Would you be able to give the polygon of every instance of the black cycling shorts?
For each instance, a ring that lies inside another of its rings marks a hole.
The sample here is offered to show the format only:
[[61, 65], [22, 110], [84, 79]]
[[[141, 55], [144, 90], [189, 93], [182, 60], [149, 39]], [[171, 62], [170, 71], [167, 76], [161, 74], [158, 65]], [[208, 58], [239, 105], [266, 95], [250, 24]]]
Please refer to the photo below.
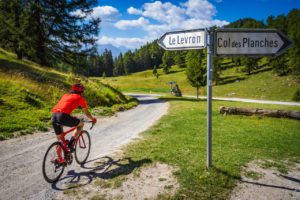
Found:
[[55, 131], [56, 135], [61, 135], [59, 134], [63, 133], [63, 129], [62, 126], [67, 126], [71, 127], [78, 126], [78, 125], [80, 122], [80, 120], [67, 114], [63, 113], [53, 113], [52, 116], [51, 121]]

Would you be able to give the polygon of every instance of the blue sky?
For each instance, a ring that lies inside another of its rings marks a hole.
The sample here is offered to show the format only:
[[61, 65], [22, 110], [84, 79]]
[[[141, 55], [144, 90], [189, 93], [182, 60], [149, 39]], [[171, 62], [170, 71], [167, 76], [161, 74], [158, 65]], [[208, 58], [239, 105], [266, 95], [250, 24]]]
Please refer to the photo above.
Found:
[[100, 33], [98, 37], [98, 44], [111, 44], [117, 47], [123, 46], [129, 49], [133, 49], [138, 48], [147, 42], [151, 42], [159, 37], [166, 32], [170, 31], [203, 28], [215, 25], [222, 26], [242, 18], [248, 17], [260, 20], [266, 20], [268, 16], [272, 15], [277, 16], [281, 14], [288, 14], [291, 9], [295, 8], [300, 9], [300, 0], [176, 0], [162, 1], [144, 0], [98, 0], [98, 6], [94, 8], [93, 15], [102, 19], [100, 26]]

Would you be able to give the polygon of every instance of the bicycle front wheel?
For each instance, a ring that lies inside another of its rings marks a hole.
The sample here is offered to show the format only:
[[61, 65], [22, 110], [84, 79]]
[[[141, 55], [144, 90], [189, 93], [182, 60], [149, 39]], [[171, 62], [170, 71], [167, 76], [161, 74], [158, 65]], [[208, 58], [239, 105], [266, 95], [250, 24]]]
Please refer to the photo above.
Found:
[[86, 161], [88, 157], [90, 152], [91, 142], [89, 133], [87, 131], [83, 130], [80, 134], [76, 142], [75, 153], [75, 159], [78, 164], [84, 164]]
[[44, 177], [47, 182], [52, 183], [58, 180], [62, 174], [64, 170], [65, 164], [61, 162], [65, 157], [63, 147], [61, 143], [59, 142], [53, 142], [55, 143], [51, 144], [46, 153], [44, 157], [43, 164], [43, 169], [42, 169]]

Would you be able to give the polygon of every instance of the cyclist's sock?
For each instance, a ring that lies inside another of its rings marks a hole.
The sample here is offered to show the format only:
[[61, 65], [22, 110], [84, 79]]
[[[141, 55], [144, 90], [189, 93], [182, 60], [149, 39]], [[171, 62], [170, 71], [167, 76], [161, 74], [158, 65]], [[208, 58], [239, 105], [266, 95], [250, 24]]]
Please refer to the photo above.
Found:
[[68, 147], [73, 153], [74, 149], [75, 138], [72, 136], [68, 145]]
[[72, 136], [69, 142], [68, 147], [69, 148], [71, 149], [75, 140], [76, 139]]
[[70, 140], [69, 144], [73, 144], [75, 139], [73, 136], [72, 136]]

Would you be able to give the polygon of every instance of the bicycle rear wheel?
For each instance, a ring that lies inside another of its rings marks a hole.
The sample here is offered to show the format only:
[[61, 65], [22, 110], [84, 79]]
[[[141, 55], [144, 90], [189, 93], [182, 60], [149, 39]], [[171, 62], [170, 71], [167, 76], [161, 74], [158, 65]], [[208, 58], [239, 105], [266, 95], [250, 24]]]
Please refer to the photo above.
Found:
[[85, 163], [88, 157], [90, 152], [91, 142], [89, 133], [87, 131], [83, 130], [80, 134], [76, 142], [75, 153], [75, 159], [78, 164], [82, 164]]
[[52, 183], [58, 180], [62, 174], [64, 170], [65, 166], [65, 163], [61, 163], [62, 159], [65, 159], [65, 156], [62, 144], [59, 142], [53, 142], [55, 143], [51, 144], [46, 153], [44, 157], [43, 164], [43, 170], [42, 168], [44, 178], [47, 182]]

